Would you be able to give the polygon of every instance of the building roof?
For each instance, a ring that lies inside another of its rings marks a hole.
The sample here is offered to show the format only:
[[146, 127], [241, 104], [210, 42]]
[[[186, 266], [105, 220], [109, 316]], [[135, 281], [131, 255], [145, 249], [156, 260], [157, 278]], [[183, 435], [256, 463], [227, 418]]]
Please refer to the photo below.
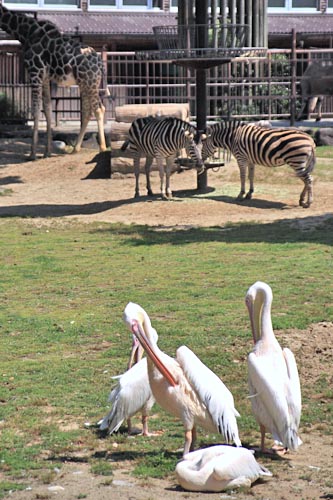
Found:
[[[175, 25], [177, 22], [177, 13], [163, 12], [100, 12], [38, 11], [38, 19], [47, 19], [56, 24], [63, 33], [71, 35], [77, 34], [86, 35], [97, 35], [124, 36], [128, 37], [143, 36], [148, 37], [153, 35], [153, 26]], [[333, 34], [333, 14], [268, 14], [268, 30], [269, 36], [277, 36], [290, 34], [294, 28], [297, 33], [310, 34]], [[0, 38], [8, 38], [2, 31]]]
[[311, 34], [328, 33], [333, 33], [333, 14], [323, 14], [320, 13], [316, 14], [268, 14], [268, 32], [270, 35], [285, 34], [290, 33], [294, 28], [297, 33]]
[[38, 19], [47, 19], [51, 21], [59, 27], [61, 31], [67, 34], [74, 34], [78, 32], [84, 35], [98, 34], [121, 35], [153, 35], [153, 26], [173, 25], [177, 23], [176, 17], [176, 13], [158, 12], [154, 13], [140, 12], [43, 12], [38, 13]]

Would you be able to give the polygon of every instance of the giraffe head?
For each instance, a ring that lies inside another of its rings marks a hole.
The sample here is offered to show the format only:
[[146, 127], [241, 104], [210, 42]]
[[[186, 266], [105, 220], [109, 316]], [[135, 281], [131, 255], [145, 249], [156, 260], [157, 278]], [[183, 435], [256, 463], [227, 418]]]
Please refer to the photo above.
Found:
[[60, 32], [54, 24], [49, 21], [42, 20], [38, 20], [32, 16], [19, 12], [13, 12], [0, 5], [0, 28], [16, 38], [18, 40], [24, 45], [34, 43], [34, 41], [39, 40], [46, 33], [50, 36], [51, 32], [54, 32], [56, 36], [61, 36]]

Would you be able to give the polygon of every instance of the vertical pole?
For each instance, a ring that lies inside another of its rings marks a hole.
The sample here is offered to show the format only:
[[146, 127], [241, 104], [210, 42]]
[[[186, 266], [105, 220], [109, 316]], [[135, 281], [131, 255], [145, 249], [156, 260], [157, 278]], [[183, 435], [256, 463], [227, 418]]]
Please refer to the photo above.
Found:
[[290, 113], [290, 124], [292, 127], [295, 123], [296, 107], [296, 31], [294, 28], [292, 31], [292, 40], [291, 63], [291, 90]]
[[[197, 127], [199, 135], [200, 134], [206, 131], [207, 110], [207, 77], [205, 69], [197, 69], [196, 74], [196, 96], [197, 118]], [[195, 6], [196, 8], [196, 25], [200, 25], [198, 33], [197, 47], [206, 47], [208, 42], [207, 40], [208, 30], [207, 26], [208, 22], [208, 0], [196, 0]], [[203, 191], [207, 189], [207, 172], [206, 170], [202, 173], [197, 175], [197, 190]]]
[[253, 47], [253, 27], [252, 4], [252, 0], [247, 0], [246, 4], [246, 23], [249, 27], [247, 45], [249, 47]]

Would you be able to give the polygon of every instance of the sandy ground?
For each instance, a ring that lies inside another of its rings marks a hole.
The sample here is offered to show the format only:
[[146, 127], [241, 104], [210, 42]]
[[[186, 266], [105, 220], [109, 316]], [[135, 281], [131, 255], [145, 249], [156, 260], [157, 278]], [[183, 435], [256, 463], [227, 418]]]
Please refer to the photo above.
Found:
[[[112, 164], [113, 175], [110, 179], [85, 179], [97, 168], [100, 161], [93, 150], [86, 149], [77, 155], [60, 155], [31, 162], [26, 161], [29, 151], [29, 141], [25, 139], [0, 139], [0, 216], [32, 217], [36, 224], [47, 224], [50, 219], [73, 219], [83, 222], [97, 221], [148, 224], [164, 228], [200, 226], [220, 226], [229, 222], [244, 221], [271, 222], [286, 219], [305, 230], [310, 226], [318, 224], [333, 213], [333, 182], [314, 180], [314, 202], [309, 210], [298, 207], [298, 199], [302, 186], [287, 166], [272, 173], [267, 169], [257, 169], [255, 198], [250, 202], [236, 202], [235, 197], [239, 191], [238, 169], [233, 162], [216, 172], [209, 171], [208, 177], [209, 191], [200, 195], [196, 190], [196, 172], [188, 171], [173, 175], [171, 181], [174, 197], [173, 201], [163, 201], [158, 194], [153, 198], [143, 197], [134, 200], [134, 178], [132, 173], [126, 174], [117, 161]], [[255, 498], [268, 500], [333, 498], [333, 432], [325, 423], [325, 413], [330, 402], [324, 395], [315, 394], [324, 416], [323, 421], [312, 428], [301, 428], [303, 444], [297, 453], [275, 460], [262, 455], [257, 459], [273, 472], [273, 478], [256, 484], [247, 492], [217, 493], [204, 496], [212, 499], [233, 498]], [[202, 494], [184, 492], [177, 486], [174, 475], [164, 480], [151, 479], [143, 481], [131, 476], [132, 464], [124, 462], [114, 464], [114, 475], [110, 478], [91, 475], [89, 464], [68, 462], [63, 467], [52, 484], [38, 484], [32, 480], [28, 490], [9, 494], [7, 498], [30, 500], [56, 498], [67, 500], [86, 498], [90, 500], [151, 500], [168, 497], [172, 499], [202, 498]], [[302, 380], [315, 382], [324, 373], [333, 385], [333, 322], [313, 325], [306, 331], [288, 331], [288, 343], [298, 359], [301, 355], [300, 374]], [[158, 174], [152, 174], [154, 192], [159, 193]], [[145, 195], [143, 175], [141, 192]]]

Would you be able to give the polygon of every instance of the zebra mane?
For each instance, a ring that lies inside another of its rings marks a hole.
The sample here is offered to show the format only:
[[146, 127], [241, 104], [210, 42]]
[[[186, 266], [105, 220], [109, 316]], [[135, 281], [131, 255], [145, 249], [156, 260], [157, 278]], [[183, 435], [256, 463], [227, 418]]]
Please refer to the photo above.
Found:
[[150, 118], [159, 121], [167, 121], [172, 122], [177, 121], [182, 124], [187, 128], [191, 127], [189, 128], [195, 129], [195, 127], [188, 122], [183, 120], [182, 119], [175, 116], [164, 115], [160, 115], [152, 116], [154, 115], [150, 115], [146, 118]]

